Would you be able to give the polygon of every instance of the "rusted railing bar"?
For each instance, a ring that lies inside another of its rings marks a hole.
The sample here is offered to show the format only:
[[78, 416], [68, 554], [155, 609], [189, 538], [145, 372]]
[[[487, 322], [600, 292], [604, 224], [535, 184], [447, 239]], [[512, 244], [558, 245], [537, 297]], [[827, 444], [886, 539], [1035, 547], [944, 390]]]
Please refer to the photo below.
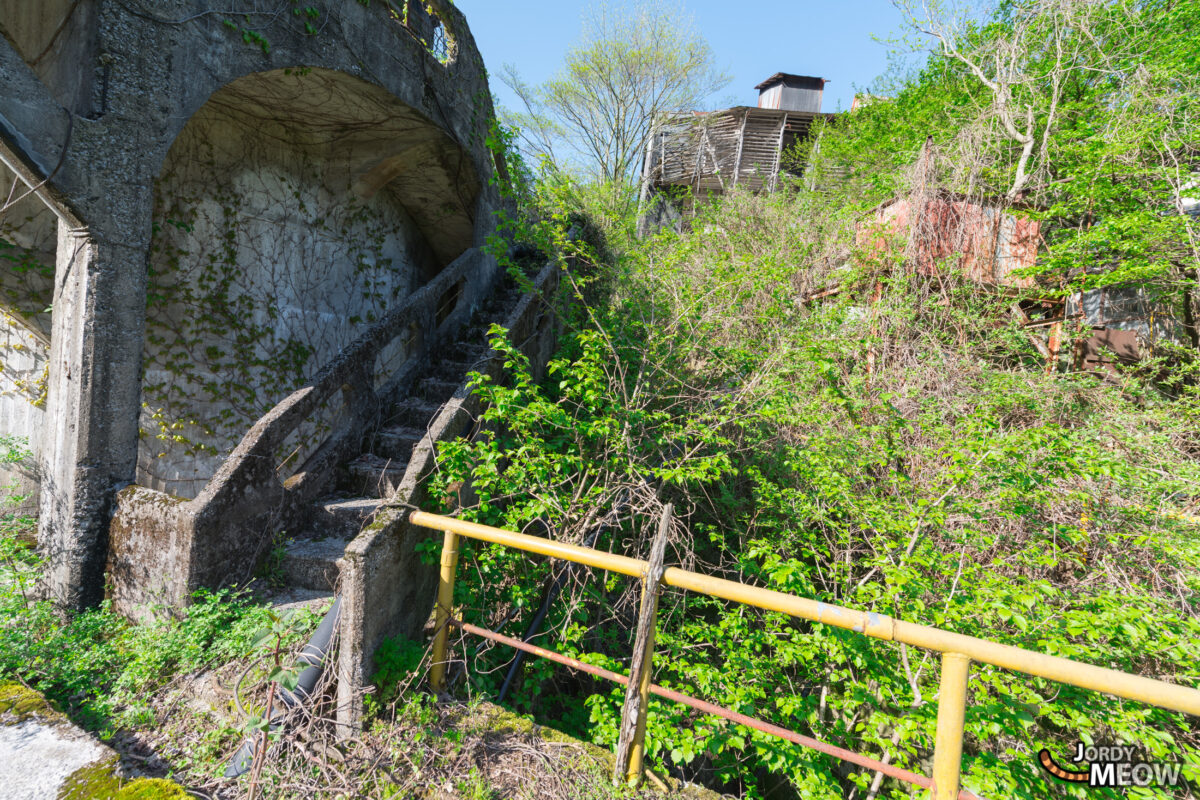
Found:
[[[649, 689], [652, 694], [791, 742], [832, 756], [872, 771], [882, 772], [890, 777], [928, 789], [932, 788], [932, 779], [857, 753], [788, 730], [653, 683]], [[449, 624], [471, 634], [530, 653], [583, 672], [626, 686], [630, 680], [626, 676], [535, 645], [452, 618]], [[959, 792], [959, 800], [979, 800], [977, 796], [964, 790]]]

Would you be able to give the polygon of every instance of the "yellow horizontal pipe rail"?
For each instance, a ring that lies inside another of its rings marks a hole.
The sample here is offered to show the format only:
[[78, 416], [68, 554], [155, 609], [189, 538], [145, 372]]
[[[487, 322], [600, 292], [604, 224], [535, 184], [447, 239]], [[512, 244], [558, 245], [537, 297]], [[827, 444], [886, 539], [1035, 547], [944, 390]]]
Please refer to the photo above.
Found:
[[884, 640], [893, 640], [894, 621], [890, 616], [854, 610], [814, 600], [676, 568], [668, 568], [664, 575], [664, 584], [707, 595], [725, 599], [843, 628]]
[[641, 577], [647, 569], [647, 562], [640, 560], [564, 543], [420, 511], [414, 511], [410, 517], [410, 523], [441, 531], [448, 531], [470, 538], [508, 546], [522, 550], [578, 563], [634, 577]]
[[[664, 584], [850, 630], [880, 639], [892, 640], [939, 652], [961, 654], [975, 661], [1141, 702], [1200, 717], [1200, 691], [1191, 688], [904, 621], [872, 612], [863, 612], [762, 588], [671, 567], [664, 572]], [[648, 562], [614, 554], [419, 511], [409, 517], [413, 524], [582, 564], [635, 577], [645, 574]]]

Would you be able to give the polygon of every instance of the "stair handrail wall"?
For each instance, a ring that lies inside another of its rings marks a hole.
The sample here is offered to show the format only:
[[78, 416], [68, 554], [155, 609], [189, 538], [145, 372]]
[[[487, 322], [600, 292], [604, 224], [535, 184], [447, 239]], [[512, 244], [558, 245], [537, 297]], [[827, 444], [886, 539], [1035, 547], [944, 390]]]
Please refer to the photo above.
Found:
[[[438, 572], [423, 561], [419, 546], [429, 533], [408, 523], [407, 509], [427, 502], [428, 476], [436, 467], [436, 446], [441, 442], [478, 434], [483, 403], [466, 380], [426, 427], [426, 435], [415, 448], [398, 486], [366, 528], [350, 542], [338, 564], [342, 611], [338, 663], [338, 722], [343, 736], [356, 736], [364, 721], [364, 694], [375, 671], [373, 654], [383, 639], [399, 635], [410, 639], [418, 637], [430, 613], [424, 601], [437, 586]], [[527, 358], [535, 380], [540, 380], [557, 347], [563, 319], [561, 309], [572, 302], [573, 292], [559, 290], [563, 275], [579, 269], [575, 259], [568, 256], [564, 261], [549, 260], [533, 279], [530, 288], [500, 323], [507, 330], [509, 342]], [[503, 380], [505, 353], [492, 348], [477, 363], [475, 370], [496, 381]]]
[[[375, 360], [383, 349], [416, 326], [422, 331], [444, 330], [462, 322], [461, 315], [453, 315], [440, 326], [434, 326], [438, 298], [475, 268], [481, 251], [472, 247], [425, 285], [407, 297], [329, 361], [310, 382], [282, 400], [252, 426], [192, 503], [200, 516], [212, 509], [231, 510], [228, 504], [252, 501], [253, 496], [239, 495], [242, 485], [260, 483], [287, 491], [295, 490], [296, 481], [278, 481], [274, 454], [296, 428], [339, 391], [352, 395], [347, 404], [353, 418], [359, 420], [379, 407], [380, 400], [372, 386]], [[397, 371], [403, 373], [426, 356], [432, 343], [426, 334], [418, 348]], [[296, 474], [303, 477], [311, 471], [313, 458], [321, 451], [319, 446]], [[324, 439], [322, 446], [336, 438], [345, 424]]]
[[[375, 360], [383, 349], [415, 327], [421, 332], [417, 348], [397, 371], [397, 377], [414, 373], [434, 346], [467, 320], [471, 310], [463, 301], [440, 325], [436, 324], [438, 298], [478, 268], [480, 259], [486, 257], [478, 248], [471, 248], [380, 319], [324, 366], [308, 384], [285, 398], [253, 425], [194, 501], [189, 503], [195, 514], [197, 530], [190, 583], [194, 587], [218, 585], [230, 575], [229, 563], [254, 563], [257, 553], [246, 553], [245, 532], [257, 519], [264, 530], [254, 549], [261, 550], [270, 545], [268, 525], [288, 528], [302, 510], [326, 488], [340, 457], [356, 450], [362, 436], [388, 398], [372, 387]], [[339, 391], [346, 395], [348, 418], [328, 435], [291, 480], [281, 481], [276, 471], [276, 453], [293, 431]], [[213, 550], [234, 556], [214, 557]]]
[[[860, 635], [906, 644], [942, 653], [942, 660], [932, 780], [914, 775], [911, 781], [929, 787], [931, 800], [958, 800], [974, 796], [959, 787], [969, 669], [972, 661], [987, 664], [1200, 717], [1200, 690], [907, 621], [874, 612], [857, 610], [674, 567], [663, 570], [661, 584], [846, 629]], [[443, 532], [442, 571], [435, 608], [437, 622], [431, 683], [436, 691], [444, 689], [449, 628], [453, 623], [451, 603], [460, 536], [582, 564], [646, 581], [650, 566], [647, 561], [416, 510], [409, 515], [409, 524]], [[657, 591], [659, 587], [646, 585], [646, 591]]]
[[[145, 487], [131, 486], [119, 493], [111, 530], [108, 569], [111, 583], [108, 592], [119, 611], [137, 617], [153, 605], [185, 606], [196, 589], [245, 582], [258, 559], [270, 546], [272, 533], [297, 525], [305, 507], [327, 488], [342, 457], [352, 455], [382, 407], [415, 376], [433, 348], [468, 321], [473, 306], [488, 290], [496, 272], [494, 259], [479, 248], [470, 248], [418, 290], [407, 296], [325, 364], [307, 384], [284, 398], [252, 425], [195, 499], [186, 501]], [[295, 474], [283, 482], [277, 472], [276, 453], [292, 433], [340, 391], [345, 395], [346, 412], [336, 428], [326, 435]], [[389, 380], [377, 390], [374, 385], [375, 362], [383, 350], [402, 336], [414, 335], [414, 346]], [[438, 300], [462, 281], [466, 286], [453, 309], [438, 322]]]

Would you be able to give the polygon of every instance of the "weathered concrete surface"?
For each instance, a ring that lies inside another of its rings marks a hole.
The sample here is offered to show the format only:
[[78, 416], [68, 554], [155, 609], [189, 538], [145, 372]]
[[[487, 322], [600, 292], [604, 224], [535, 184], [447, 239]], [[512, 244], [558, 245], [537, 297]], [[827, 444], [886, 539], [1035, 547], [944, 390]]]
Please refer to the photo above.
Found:
[[[185, 498], [195, 497], [251, 425], [287, 393], [299, 387], [386, 310], [421, 286], [471, 246], [480, 181], [462, 148], [445, 133], [385, 90], [345, 73], [310, 68], [304, 72], [280, 70], [243, 77], [217, 91], [193, 117], [173, 145], [156, 185], [155, 234], [151, 249], [142, 422], [137, 483]], [[324, 432], [337, 423], [340, 409], [334, 404], [303, 423], [282, 456], [293, 469], [313, 453]], [[409, 356], [403, 339], [378, 359], [372, 370], [381, 381]]]
[[10, 800], [56, 800], [61, 789], [68, 778], [79, 769], [103, 759], [109, 754], [108, 750], [85, 736], [65, 735], [63, 728], [32, 719], [10, 726], [0, 726], [0, 786], [4, 786], [4, 796]]
[[182, 500], [144, 487], [129, 486], [117, 494], [117, 509], [110, 530], [108, 573], [111, 598], [115, 607], [135, 617], [157, 606], [178, 608], [187, 604], [191, 589], [187, 580], [192, 535], [194, 531], [193, 520]]
[[189, 796], [177, 785], [166, 780], [121, 777], [118, 755], [72, 723], [38, 694], [16, 683], [0, 683], [0, 794], [7, 800], [93, 800], [97, 798], [150, 798], [172, 800]]
[[[247, 583], [278, 531], [297, 530], [314, 514], [313, 502], [330, 488], [336, 466], [359, 452], [363, 436], [386, 405], [406, 391], [412, 377], [441, 342], [451, 340], [490, 288], [486, 278], [491, 259], [474, 247], [388, 313], [326, 365], [313, 380], [284, 399], [253, 425], [196, 499], [185, 502], [150, 489], [124, 490], [112, 525], [113, 535], [108, 551], [108, 569], [114, 608], [135, 617], [163, 604], [184, 605], [196, 589]], [[281, 482], [275, 455], [283, 443], [330, 398], [340, 394], [346, 398], [346, 416], [291, 478]], [[411, 335], [419, 332], [408, 360], [377, 390], [368, 367], [395, 337]], [[458, 299], [449, 307], [443, 301], [449, 293]]]
[[[361, 174], [338, 178], [362, 199], [387, 191], [414, 194], [422, 212], [405, 211], [442, 265], [456, 247], [480, 247], [494, 226], [491, 214], [499, 199], [488, 181], [494, 165], [483, 144], [492, 112], [483, 66], [462, 15], [447, 3], [439, 12], [454, 41], [450, 64], [438, 60], [380, 4], [340, 3], [324, 10], [318, 31], [309, 31], [284, 0], [243, 23], [263, 38], [248, 44], [240, 31], [223, 24], [222, 5], [206, 0], [163, 0], [152, 4], [87, 0], [76, 5], [0, 0], [0, 86], [0, 163], [30, 185], [59, 219], [45, 429], [40, 436], [40, 543], [50, 562], [48, 590], [65, 605], [85, 605], [101, 598], [108, 526], [116, 491], [136, 478], [146, 326], [147, 265], [154, 239], [155, 185], [179, 136], [208, 101], [240, 79], [292, 69], [297, 78], [337, 75], [362, 87], [353, 97], [386, 96], [414, 127], [427, 132], [420, 145], [389, 153], [355, 150], [361, 158], [346, 162]], [[435, 201], [444, 196], [448, 179], [458, 208]], [[419, 25], [422, 4], [413, 2], [410, 11]]]
[[36, 4], [19, 0], [4, 0], [0, 5], [0, 34], [11, 43], [15, 51], [47, 88], [59, 105], [83, 116], [90, 115], [94, 70], [78, 68], [92, 59], [96, 30], [93, 17], [96, 5], [92, 0], [40, 0]]

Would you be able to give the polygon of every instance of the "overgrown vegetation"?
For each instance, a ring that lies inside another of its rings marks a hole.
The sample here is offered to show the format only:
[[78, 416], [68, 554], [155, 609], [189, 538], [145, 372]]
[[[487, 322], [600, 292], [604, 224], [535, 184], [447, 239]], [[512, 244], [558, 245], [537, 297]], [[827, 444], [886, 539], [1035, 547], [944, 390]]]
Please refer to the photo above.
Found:
[[[890, 100], [881, 99], [821, 130], [819, 149], [805, 153], [806, 180], [773, 196], [728, 195], [701, 208], [687, 232], [633, 241], [631, 217], [613, 216], [607, 187], [579, 185], [551, 165], [526, 193], [524, 236], [589, 258], [594, 268], [576, 285], [579, 304], [544, 381], [496, 331], [508, 355], [506, 382], [476, 379], [488, 406], [480, 437], [446, 446], [439, 455], [440, 488], [470, 482], [478, 501], [458, 511], [466, 518], [644, 557], [658, 511], [667, 501], [683, 514], [672, 535], [672, 563], [788, 592], [1193, 686], [1200, 634], [1196, 506], [1200, 493], [1199, 404], [1190, 327], [1196, 286], [1195, 220], [1179, 211], [1197, 170], [1195, 2], [1012, 2], [966, 29], [941, 25], [941, 51]], [[702, 598], [668, 593], [661, 604], [655, 681], [918, 772], [928, 773], [935, 725], [938, 665], [932, 654]], [[908, 241], [858, 247], [855, 234], [873, 204], [912, 191], [960, 193], [1040, 218], [1047, 246], [1030, 297], [1046, 298], [1105, 284], [1143, 289], [1172, 311], [1186, 335], [1120, 374], [1052, 369], [1009, 309], [1018, 298], [967, 281], [952, 257], [924, 276], [909, 268]], [[1076, 741], [1134, 743], [1147, 759], [1183, 762], [1186, 779], [1200, 782], [1200, 745], [1193, 722], [1177, 714], [976, 664], [971, 677], [963, 785], [983, 797], [1123, 796], [1109, 789], [1074, 789], [1049, 781], [1034, 759], [1042, 746], [1065, 755]], [[616, 577], [536, 563], [511, 550], [468, 544], [456, 596], [467, 620], [626, 672], [637, 593]], [[902, 784], [681, 707], [651, 701], [649, 756], [676, 775], [751, 797], [860, 798], [910, 796]], [[515, 706], [607, 746], [613, 744], [623, 691], [539, 660], [524, 665], [507, 696]], [[460, 652], [473, 690], [499, 693], [512, 655], [467, 641]], [[590, 218], [592, 247], [565, 242], [560, 232]], [[1189, 797], [1185, 788], [1130, 789], [1129, 797]]]
[[[167, 616], [134, 625], [105, 606], [76, 615], [64, 615], [48, 601], [36, 599], [35, 586], [40, 559], [20, 538], [31, 538], [29, 518], [6, 519], [0, 545], [5, 568], [0, 585], [0, 678], [18, 679], [62, 706], [75, 720], [109, 738], [125, 727], [138, 728], [153, 723], [156, 694], [178, 678], [247, 657], [254, 651], [261, 630], [272, 628], [272, 610], [252, 603], [244, 594], [202, 592], [181, 619]], [[312, 624], [311, 615], [301, 616], [292, 621], [287, 642], [293, 642]]]
[[[0, 684], [15, 680], [40, 692], [75, 721], [105, 739], [122, 756], [122, 774], [170, 777], [196, 796], [228, 799], [249, 796], [250, 775], [234, 781], [223, 777], [226, 763], [247, 735], [266, 731], [266, 709], [272, 679], [294, 687], [295, 673], [285, 652], [297, 648], [317, 622], [309, 611], [282, 614], [241, 594], [201, 595], [183, 616], [134, 625], [105, 607], [69, 616], [31, 597], [39, 561], [27, 544], [31, 520], [7, 517], [0, 535]], [[484, 800], [502, 796], [560, 800], [654, 797], [612, 789], [602, 755], [538, 729], [532, 722], [480, 703], [434, 703], [431, 697], [386, 695], [373, 703], [369, 729], [350, 741], [339, 740], [333, 720], [334, 704], [328, 673], [316, 704], [287, 711], [287, 725], [271, 729], [270, 752], [255, 773], [253, 796], [266, 799], [424, 796], [431, 785], [452, 796]], [[381, 652], [381, 681], [412, 685], [423, 650], [415, 646], [415, 654]], [[19, 687], [0, 700], [0, 716], [11, 722], [45, 704], [38, 696]], [[106, 762], [97, 772], [105, 787], [121, 784]], [[109, 796], [99, 782], [89, 790]]]
[[[479, 437], [442, 448], [431, 498], [472, 497], [462, 517], [642, 557], [663, 505], [676, 508], [668, 561], [699, 571], [1196, 687], [1200, 644], [1197, 508], [1200, 501], [1200, 393], [1197, 389], [1197, 228], [1185, 201], [1199, 182], [1197, 0], [1011, 0], [987, 15], [957, 20], [941, 6], [905, 7], [936, 50], [917, 73], [896, 79], [893, 93], [823, 126], [794, 158], [803, 177], [770, 197], [734, 193], [700, 206], [687, 231], [634, 238], [635, 188], [625, 180], [643, 132], [620, 133], [622, 156], [595, 182], [545, 161], [534, 178], [512, 151], [506, 154], [513, 207], [494, 252], [518, 243], [585, 267], [564, 275], [576, 303], [564, 312], [562, 348], [541, 377], [497, 329], [493, 343], [507, 355], [504, 380], [475, 379], [486, 405]], [[29, 517], [0, 520], [0, 676], [35, 688], [121, 749], [213, 796], [235, 796], [240, 788], [217, 775], [245, 734], [266, 730], [270, 678], [288, 680], [283, 653], [315, 625], [313, 614], [284, 618], [238, 594], [201, 595], [185, 615], [132, 625], [106, 607], [67, 616], [37, 598]], [[501, 696], [518, 711], [609, 748], [615, 742], [622, 690], [536, 659], [510, 670], [512, 652], [466, 640], [457, 645], [456, 700], [420, 695], [425, 643], [392, 641], [378, 650], [369, 729], [353, 742], [335, 741], [330, 697], [297, 717], [255, 776], [262, 796], [416, 796], [426, 789], [462, 797], [618, 797], [599, 767], [571, 747], [553, 758], [531, 724], [507, 717], [500, 731], [478, 698]], [[660, 605], [655, 681], [914, 771], [928, 774], [937, 713], [938, 663], [932, 654], [730, 604], [668, 591]], [[971, 674], [963, 785], [984, 798], [1191, 797], [1190, 788], [1074, 789], [1049, 781], [1034, 760], [1042, 746], [1065, 755], [1076, 741], [1132, 743], [1149, 760], [1180, 761], [1191, 784], [1200, 783], [1200, 740], [1194, 720], [1155, 708], [975, 664]], [[630, 581], [466, 543], [457, 590], [463, 618], [625, 672], [638, 593]], [[908, 787], [750, 730], [652, 700], [647, 751], [653, 769], [742, 796], [858, 800], [912, 796]], [[1026, 298], [968, 281], [955, 258], [914, 270], [912, 240], [862, 226], [872, 206], [896, 196], [948, 192], [1040, 220], [1045, 243]], [[1022, 299], [1053, 299], [1101, 285], [1142, 290], [1178, 326], [1137, 365], [1096, 374], [1047, 360], [1010, 308]], [[16, 442], [4, 442], [6, 463], [27, 457]], [[492, 144], [505, 149], [516, 134], [498, 128]], [[181, 213], [169, 236], [191, 225]]]

